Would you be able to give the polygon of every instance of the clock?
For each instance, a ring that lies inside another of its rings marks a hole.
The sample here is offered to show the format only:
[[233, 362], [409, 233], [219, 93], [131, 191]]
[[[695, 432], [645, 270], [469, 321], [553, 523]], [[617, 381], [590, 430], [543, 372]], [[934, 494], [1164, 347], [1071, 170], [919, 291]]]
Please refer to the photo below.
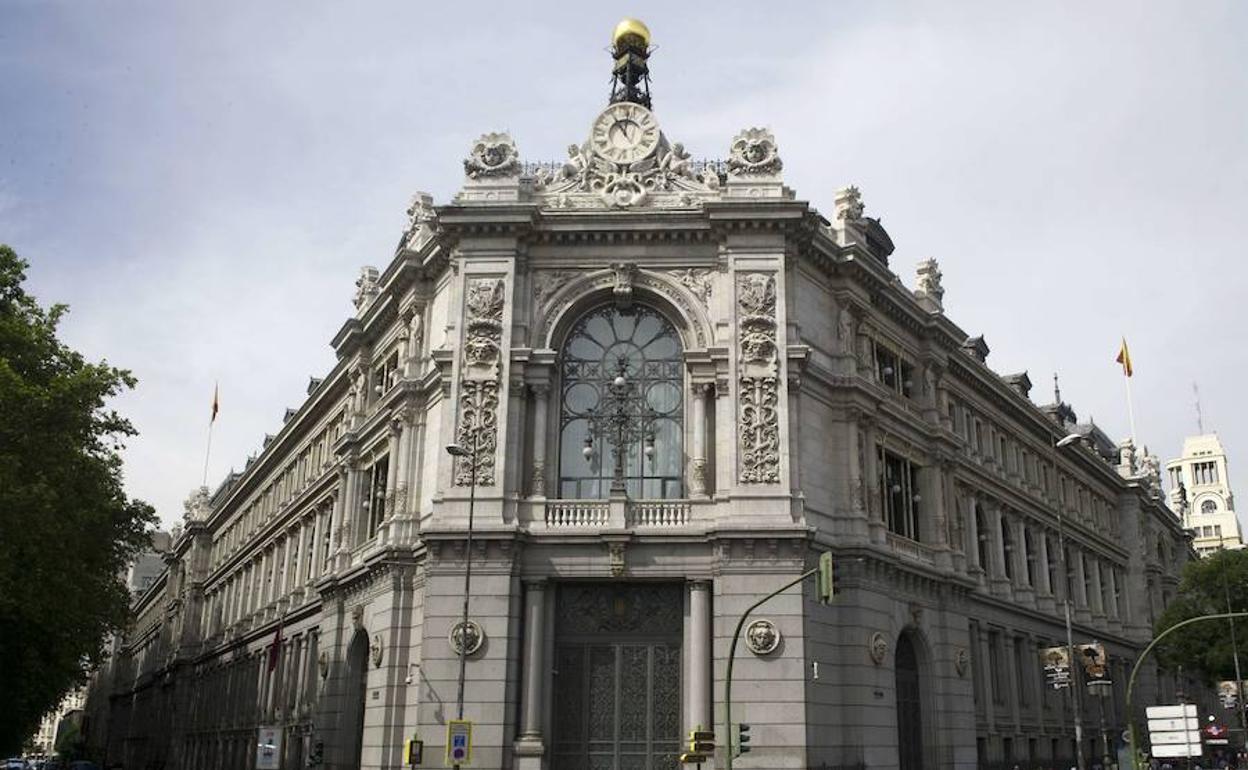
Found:
[[591, 148], [601, 157], [613, 163], [628, 164], [644, 158], [653, 153], [659, 144], [660, 134], [657, 122], [650, 110], [637, 104], [622, 102], [612, 105], [602, 112], [594, 122], [591, 131]]
[[1201, 505], [1201, 512], [1205, 514], [1214, 514], [1217, 510], [1217, 506], [1216, 502], [1210, 499], [1204, 500]]

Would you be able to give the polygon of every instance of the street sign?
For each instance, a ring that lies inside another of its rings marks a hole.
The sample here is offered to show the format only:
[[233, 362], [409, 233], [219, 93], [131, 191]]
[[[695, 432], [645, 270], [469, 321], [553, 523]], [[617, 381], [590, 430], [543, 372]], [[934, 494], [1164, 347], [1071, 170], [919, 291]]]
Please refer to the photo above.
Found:
[[256, 770], [279, 770], [281, 762], [281, 756], [282, 728], [275, 726], [259, 726], [258, 731], [256, 762], [255, 766]]
[[1154, 744], [1152, 748], [1152, 756], [1159, 758], [1192, 757], [1202, 756], [1202, 748], [1200, 744]]
[[446, 737], [446, 764], [465, 766], [471, 765], [472, 747], [472, 722], [468, 720], [449, 720], [447, 724]]
[[1148, 719], [1174, 718], [1181, 717], [1197, 717], [1197, 708], [1195, 704], [1178, 704], [1180, 705], [1158, 706], [1146, 707], [1146, 715]]
[[1147, 707], [1146, 712], [1153, 757], [1161, 758], [1193, 757], [1202, 755], [1202, 745], [1200, 739], [1200, 729], [1196, 704], [1179, 704], [1179, 705]]
[[1162, 744], [1199, 743], [1200, 739], [1200, 733], [1196, 730], [1187, 730], [1154, 732], [1150, 730], [1150, 740], [1153, 745]]
[[1199, 729], [1199, 724], [1197, 718], [1172, 718], [1168, 719], [1148, 719], [1148, 730], [1151, 732], [1158, 732], [1184, 730], [1195, 730]]
[[406, 740], [404, 748], [403, 764], [409, 766], [417, 766], [421, 764], [423, 760], [423, 742], [413, 735], [413, 738]]

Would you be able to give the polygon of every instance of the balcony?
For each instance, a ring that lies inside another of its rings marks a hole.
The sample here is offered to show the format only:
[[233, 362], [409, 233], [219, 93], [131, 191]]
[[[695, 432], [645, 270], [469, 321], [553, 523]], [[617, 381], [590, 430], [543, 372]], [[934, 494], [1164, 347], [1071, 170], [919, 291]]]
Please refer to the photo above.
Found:
[[935, 555], [932, 549], [923, 544], [892, 532], [886, 532], [886, 543], [892, 551], [905, 559], [931, 566], [935, 564]]
[[686, 528], [694, 521], [691, 501], [666, 499], [659, 500], [560, 499], [545, 501], [541, 522], [533, 521], [534, 528], [550, 531], [567, 531], [603, 529], [669, 530]]

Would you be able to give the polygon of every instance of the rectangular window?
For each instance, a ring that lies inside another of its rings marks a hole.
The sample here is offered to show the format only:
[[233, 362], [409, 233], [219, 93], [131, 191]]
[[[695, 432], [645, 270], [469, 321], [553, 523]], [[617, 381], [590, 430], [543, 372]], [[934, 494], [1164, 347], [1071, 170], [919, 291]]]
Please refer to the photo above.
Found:
[[367, 485], [365, 501], [366, 515], [368, 523], [368, 527], [365, 539], [371, 539], [375, 534], [380, 524], [385, 518], [386, 490], [388, 471], [388, 455], [377, 461], [367, 472]]
[[1030, 708], [1031, 698], [1030, 687], [1034, 670], [1031, 658], [1027, 655], [1028, 647], [1026, 638], [1022, 636], [1016, 636], [1014, 640], [1014, 666], [1018, 682], [1018, 698], [1020, 706]]
[[1003, 664], [1002, 638], [1000, 631], [988, 631], [989, 665], [992, 686], [992, 700], [994, 704], [1003, 705], [1005, 701], [1005, 693], [1006, 685], [1005, 678], [1006, 670]]
[[877, 342], [875, 346], [878, 381], [886, 387], [892, 390], [897, 390], [899, 380], [898, 357], [891, 349]]
[[889, 531], [916, 541], [920, 539], [918, 516], [921, 497], [919, 492], [918, 475], [919, 468], [906, 459], [880, 448], [879, 455], [880, 479], [879, 477], [880, 496], [884, 506], [885, 520]]

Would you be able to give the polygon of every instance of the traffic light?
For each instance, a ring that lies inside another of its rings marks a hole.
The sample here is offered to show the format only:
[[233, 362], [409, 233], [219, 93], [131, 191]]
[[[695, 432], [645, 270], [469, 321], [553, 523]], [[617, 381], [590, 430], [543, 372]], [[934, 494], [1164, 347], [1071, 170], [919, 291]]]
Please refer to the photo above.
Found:
[[699, 764], [707, 761], [708, 757], [713, 756], [715, 751], [714, 732], [698, 729], [689, 732], [689, 739], [688, 752], [681, 754], [678, 760], [683, 764]]
[[820, 554], [817, 577], [817, 599], [824, 604], [829, 604], [837, 592], [835, 568], [831, 551]]
[[734, 733], [732, 737], [732, 750], [735, 757], [751, 752], [750, 739], [750, 725], [747, 723], [736, 723]]

